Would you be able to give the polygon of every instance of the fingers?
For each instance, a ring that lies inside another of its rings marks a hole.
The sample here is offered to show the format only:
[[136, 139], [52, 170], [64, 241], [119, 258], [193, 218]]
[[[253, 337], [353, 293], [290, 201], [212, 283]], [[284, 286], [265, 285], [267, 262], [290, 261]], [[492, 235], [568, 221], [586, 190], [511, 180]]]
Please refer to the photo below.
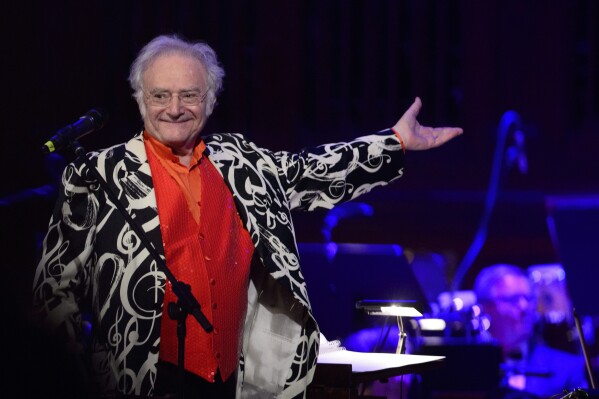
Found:
[[442, 145], [464, 132], [461, 128], [447, 127], [441, 128], [433, 129], [433, 133], [432, 135], [435, 147]]
[[441, 146], [462, 133], [464, 131], [460, 128], [454, 127], [432, 127], [420, 125], [417, 119], [418, 114], [422, 106], [422, 100], [417, 96], [414, 101], [393, 128], [394, 131], [401, 132], [405, 149], [410, 150], [424, 150]]
[[425, 150], [438, 147], [446, 143], [462, 133], [462, 129], [453, 127], [440, 127], [436, 128], [425, 126], [421, 126], [417, 137], [410, 137], [410, 146], [406, 145], [407, 150]]
[[411, 105], [406, 112], [406, 114], [409, 114], [415, 118], [418, 114], [422, 106], [421, 98], [417, 97], [416, 97], [414, 101]]

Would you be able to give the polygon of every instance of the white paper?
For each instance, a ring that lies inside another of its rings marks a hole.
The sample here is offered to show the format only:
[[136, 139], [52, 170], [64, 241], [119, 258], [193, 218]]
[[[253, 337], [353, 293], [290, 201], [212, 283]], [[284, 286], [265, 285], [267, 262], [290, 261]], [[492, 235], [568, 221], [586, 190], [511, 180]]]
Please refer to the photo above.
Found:
[[319, 354], [317, 361], [320, 364], [352, 364], [352, 372], [369, 372], [386, 369], [438, 361], [444, 359], [444, 356], [435, 356], [415, 355], [403, 354], [381, 353], [374, 353], [358, 352], [346, 350], [337, 350]]

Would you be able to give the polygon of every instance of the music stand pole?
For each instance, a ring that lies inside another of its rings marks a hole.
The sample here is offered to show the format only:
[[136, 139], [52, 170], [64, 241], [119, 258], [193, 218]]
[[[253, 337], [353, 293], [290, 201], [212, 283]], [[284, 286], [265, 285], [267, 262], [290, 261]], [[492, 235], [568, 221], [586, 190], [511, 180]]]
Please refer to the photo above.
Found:
[[575, 309], [573, 309], [573, 315], [575, 322], [580, 341], [584, 357], [586, 369], [592, 389], [596, 389], [596, 385], [592, 371], [592, 367], [589, 358], [587, 347], [582, 328], [580, 319]]

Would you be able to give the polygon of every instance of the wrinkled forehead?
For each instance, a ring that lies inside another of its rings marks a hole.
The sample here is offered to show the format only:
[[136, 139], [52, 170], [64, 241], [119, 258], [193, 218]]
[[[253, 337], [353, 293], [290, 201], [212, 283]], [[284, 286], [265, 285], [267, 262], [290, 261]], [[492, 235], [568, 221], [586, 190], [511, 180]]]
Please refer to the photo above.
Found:
[[491, 288], [490, 293], [492, 298], [495, 297], [501, 297], [519, 295], [524, 295], [529, 296], [531, 293], [531, 287], [528, 278], [521, 276], [511, 274], [507, 274], [499, 278]]
[[191, 55], [176, 51], [171, 52], [159, 55], [150, 62], [142, 74], [142, 81], [145, 90], [154, 87], [160, 87], [165, 89], [169, 89], [174, 85], [180, 88], [196, 88], [200, 89], [205, 87], [207, 82], [207, 73], [205, 68], [201, 61]]

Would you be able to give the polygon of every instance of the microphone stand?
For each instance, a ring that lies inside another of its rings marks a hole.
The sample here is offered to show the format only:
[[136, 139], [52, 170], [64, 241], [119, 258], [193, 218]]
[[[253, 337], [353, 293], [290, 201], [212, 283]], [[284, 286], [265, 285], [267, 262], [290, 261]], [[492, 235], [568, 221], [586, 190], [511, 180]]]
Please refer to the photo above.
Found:
[[127, 222], [137, 235], [142, 243], [156, 262], [160, 270], [165, 274], [172, 285], [172, 289], [178, 299], [177, 303], [171, 302], [168, 305], [168, 311], [169, 315], [173, 320], [177, 320], [178, 356], [179, 398], [184, 399], [184, 354], [186, 330], [186, 319], [188, 315], [192, 315], [208, 334], [212, 331], [213, 327], [201, 310], [201, 306], [197, 300], [192, 294], [190, 285], [177, 280], [150, 242], [141, 228], [133, 219], [115, 194], [110, 188], [105, 180], [91, 162], [84, 149], [77, 140], [73, 140], [70, 145], [77, 157], [83, 160], [88, 169], [97, 179], [99, 184], [124, 217]]
[[451, 288], [454, 293], [459, 290], [464, 278], [471, 267], [483, 246], [487, 238], [488, 228], [491, 217], [498, 195], [504, 165], [503, 162], [506, 142], [511, 125], [517, 128], [521, 124], [519, 114], [511, 110], [505, 112], [500, 120], [489, 185], [485, 200], [484, 213], [479, 223], [478, 229], [473, 240], [466, 254], [456, 269]]

